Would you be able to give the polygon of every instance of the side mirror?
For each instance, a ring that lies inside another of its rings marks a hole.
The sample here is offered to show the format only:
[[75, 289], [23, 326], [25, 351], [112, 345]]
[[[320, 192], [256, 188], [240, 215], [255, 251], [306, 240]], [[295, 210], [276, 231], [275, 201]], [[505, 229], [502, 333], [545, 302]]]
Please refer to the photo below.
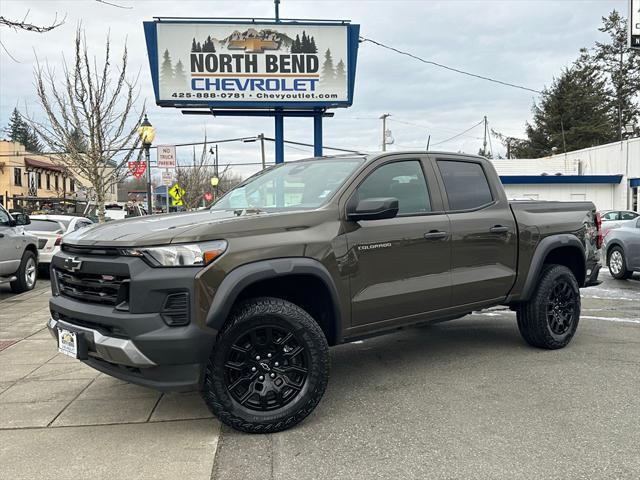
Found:
[[349, 202], [347, 209], [347, 218], [352, 221], [367, 220], [374, 220], [394, 218], [397, 214], [399, 209], [399, 203], [397, 199], [392, 197], [386, 198], [371, 198], [365, 199], [355, 202]]
[[23, 226], [31, 224], [30, 218], [29, 215], [22, 213], [15, 213], [11, 215], [13, 216], [17, 226]]

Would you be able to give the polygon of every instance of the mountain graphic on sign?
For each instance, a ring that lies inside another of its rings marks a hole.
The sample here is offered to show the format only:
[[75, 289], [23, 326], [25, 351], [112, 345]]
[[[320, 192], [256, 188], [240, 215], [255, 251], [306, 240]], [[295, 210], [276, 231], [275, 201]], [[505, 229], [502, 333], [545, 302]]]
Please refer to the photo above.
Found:
[[191, 52], [215, 52], [219, 50], [238, 50], [248, 53], [262, 53], [266, 50], [282, 50], [293, 53], [316, 53], [317, 49], [315, 44], [315, 40], [312, 36], [308, 36], [303, 32], [301, 41], [299, 34], [295, 40], [287, 35], [272, 29], [264, 29], [258, 30], [254, 28], [250, 28], [242, 32], [237, 30], [232, 33], [223, 39], [219, 39], [209, 36], [206, 39], [198, 40], [194, 37], [192, 41]]

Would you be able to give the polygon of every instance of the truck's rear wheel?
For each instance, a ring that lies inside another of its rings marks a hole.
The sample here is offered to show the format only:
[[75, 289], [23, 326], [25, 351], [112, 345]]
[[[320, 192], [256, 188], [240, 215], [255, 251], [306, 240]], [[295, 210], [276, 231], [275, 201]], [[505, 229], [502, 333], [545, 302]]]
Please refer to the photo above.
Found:
[[235, 310], [229, 323], [221, 333], [214, 347], [207, 366], [202, 393], [203, 397], [210, 409], [221, 421], [235, 429], [251, 433], [269, 433], [287, 429], [298, 423], [311, 413], [323, 396], [328, 380], [330, 362], [327, 341], [320, 327], [307, 312], [290, 302], [276, 298], [265, 297], [248, 300]]
[[574, 335], [578, 325], [580, 314], [580, 294], [577, 282], [572, 272], [567, 267], [560, 265], [547, 265], [542, 271], [536, 288], [530, 300], [520, 305], [517, 310], [517, 321], [520, 332], [524, 339], [531, 345], [539, 348], [552, 349], [564, 348], [571, 340]]
[[22, 293], [33, 289], [36, 286], [38, 269], [36, 256], [32, 251], [28, 250], [23, 254], [18, 272], [16, 274], [16, 279], [9, 284], [13, 292], [18, 293]]

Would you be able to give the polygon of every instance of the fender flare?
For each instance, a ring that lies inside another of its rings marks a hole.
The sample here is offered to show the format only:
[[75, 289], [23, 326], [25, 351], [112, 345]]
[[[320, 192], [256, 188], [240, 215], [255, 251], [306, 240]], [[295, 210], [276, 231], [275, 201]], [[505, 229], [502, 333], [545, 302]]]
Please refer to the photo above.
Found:
[[[317, 278], [324, 283], [331, 297], [334, 316], [336, 337], [333, 342], [340, 343], [342, 336], [342, 318], [338, 293], [334, 282], [329, 272], [323, 264], [316, 260], [304, 257], [292, 257], [253, 262], [236, 268], [227, 274], [217, 289], [206, 317], [206, 326], [219, 331], [223, 327], [234, 304], [241, 292], [250, 285], [259, 281], [278, 278], [293, 275], [309, 275]], [[330, 343], [333, 339], [327, 339]]]
[[[543, 266], [545, 259], [551, 251], [557, 248], [564, 247], [575, 247], [581, 252], [581, 256], [586, 270], [585, 248], [582, 242], [573, 234], [557, 234], [543, 238], [537, 245], [531, 260], [530, 267], [520, 296], [518, 301], [526, 301], [530, 299]], [[579, 284], [582, 281], [578, 279]]]

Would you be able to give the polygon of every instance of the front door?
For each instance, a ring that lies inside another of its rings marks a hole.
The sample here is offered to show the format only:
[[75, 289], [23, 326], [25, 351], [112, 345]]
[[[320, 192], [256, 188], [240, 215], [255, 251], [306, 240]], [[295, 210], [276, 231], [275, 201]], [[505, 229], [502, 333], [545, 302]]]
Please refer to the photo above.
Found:
[[387, 160], [379, 165], [362, 181], [353, 194], [360, 200], [368, 198], [393, 197], [399, 200], [399, 213], [394, 219], [358, 221], [347, 235], [347, 241], [354, 267], [350, 277], [352, 304], [352, 325], [356, 326], [387, 321], [391, 323], [420, 316], [425, 313], [450, 307], [450, 260], [449, 219], [442, 209], [442, 203], [431, 166], [420, 158]]

